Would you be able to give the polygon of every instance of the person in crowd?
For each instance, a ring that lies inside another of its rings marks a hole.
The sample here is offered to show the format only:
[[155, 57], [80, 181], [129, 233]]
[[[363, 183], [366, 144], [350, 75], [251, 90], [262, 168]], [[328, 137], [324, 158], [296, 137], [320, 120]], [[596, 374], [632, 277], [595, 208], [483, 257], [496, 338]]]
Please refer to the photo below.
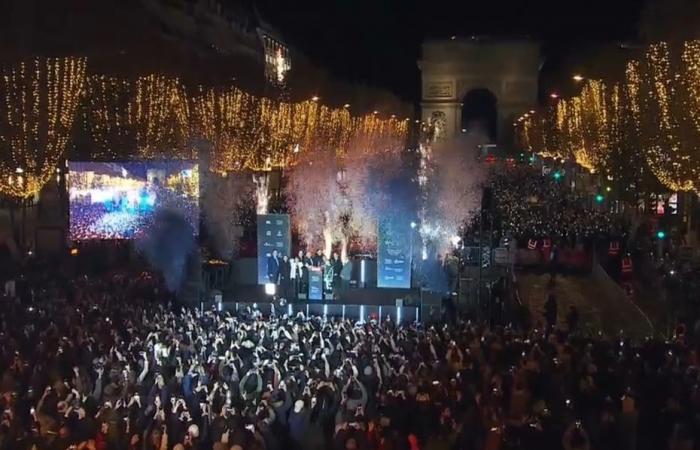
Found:
[[551, 329], [556, 326], [558, 313], [558, 307], [555, 294], [551, 292], [547, 295], [547, 299], [544, 306], [545, 310], [544, 311], [545, 318], [547, 323], [547, 327]]
[[268, 279], [270, 283], [279, 284], [281, 264], [281, 261], [277, 250], [276, 249], [272, 251], [272, 253], [267, 260], [267, 271]]
[[579, 314], [578, 310], [575, 305], [571, 304], [569, 308], [566, 319], [569, 333], [573, 333], [577, 331], [579, 320]]

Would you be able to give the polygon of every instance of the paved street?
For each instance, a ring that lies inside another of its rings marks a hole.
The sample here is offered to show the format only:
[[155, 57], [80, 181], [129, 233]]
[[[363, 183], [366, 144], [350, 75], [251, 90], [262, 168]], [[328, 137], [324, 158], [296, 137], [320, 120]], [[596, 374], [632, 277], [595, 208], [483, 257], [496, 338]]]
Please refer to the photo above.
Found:
[[[622, 330], [631, 337], [639, 339], [649, 335], [652, 329], [644, 315], [631, 303], [611, 286], [606, 285], [597, 281], [594, 275], [558, 275], [555, 290], [558, 303], [559, 322], [563, 324], [570, 305], [575, 305], [580, 314], [580, 328], [586, 331], [601, 330], [610, 335], [615, 334]], [[533, 316], [533, 320], [544, 323], [543, 313], [550, 276], [546, 274], [541, 275], [521, 273], [517, 276], [521, 297], [524, 303], [529, 306]]]

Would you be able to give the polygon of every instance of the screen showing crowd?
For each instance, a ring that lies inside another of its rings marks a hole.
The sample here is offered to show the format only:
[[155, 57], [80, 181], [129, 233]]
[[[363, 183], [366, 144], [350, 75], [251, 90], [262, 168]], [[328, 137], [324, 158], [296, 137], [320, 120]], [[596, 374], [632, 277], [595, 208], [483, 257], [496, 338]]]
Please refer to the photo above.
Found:
[[171, 161], [163, 162], [69, 162], [69, 179], [70, 237], [74, 240], [103, 239], [133, 239], [145, 231], [159, 209], [169, 209], [182, 213], [197, 235], [199, 218], [199, 178], [198, 165], [192, 162]]

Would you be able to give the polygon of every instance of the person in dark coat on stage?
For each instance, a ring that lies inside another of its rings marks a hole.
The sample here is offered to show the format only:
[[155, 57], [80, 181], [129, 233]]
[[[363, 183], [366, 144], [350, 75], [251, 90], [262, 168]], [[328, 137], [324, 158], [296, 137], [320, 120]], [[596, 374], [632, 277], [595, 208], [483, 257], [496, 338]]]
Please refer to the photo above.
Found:
[[337, 288], [340, 287], [340, 277], [343, 266], [343, 263], [337, 252], [334, 252], [331, 261], [331, 265], [333, 273], [333, 288]]
[[270, 283], [278, 284], [279, 282], [280, 269], [281, 263], [277, 250], [273, 250], [272, 255], [268, 257], [267, 264], [267, 271], [268, 279]]
[[279, 282], [281, 290], [281, 296], [284, 298], [289, 298], [290, 294], [290, 278], [291, 266], [289, 258], [285, 254], [281, 260], [279, 272]]
[[323, 267], [324, 263], [324, 256], [322, 251], [317, 249], [316, 253], [312, 259], [312, 263], [314, 267]]
[[314, 265], [312, 257], [311, 252], [307, 251], [304, 256], [303, 261], [304, 265], [308, 267], [308, 266], [312, 266]]

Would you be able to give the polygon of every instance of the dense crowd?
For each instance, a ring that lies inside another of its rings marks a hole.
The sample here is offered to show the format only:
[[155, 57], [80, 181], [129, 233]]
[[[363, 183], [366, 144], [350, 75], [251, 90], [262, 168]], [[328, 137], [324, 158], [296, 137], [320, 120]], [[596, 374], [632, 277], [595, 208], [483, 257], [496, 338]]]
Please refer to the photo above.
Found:
[[263, 317], [253, 309], [238, 314], [171, 307], [169, 297], [153, 277], [118, 274], [103, 278], [18, 283], [16, 298], [5, 297], [0, 312], [0, 367], [2, 374], [0, 449], [326, 449], [632, 449], [691, 449], [697, 440], [700, 394], [696, 352], [680, 339], [670, 342], [651, 340], [636, 345], [622, 338], [585, 338], [568, 329], [519, 331], [514, 328], [487, 328], [458, 319], [428, 327], [416, 324], [398, 326], [390, 321], [359, 323], [320, 317]]
[[602, 207], [592, 207], [587, 201], [563, 185], [563, 178], [558, 180], [551, 176], [545, 176], [534, 168], [518, 166], [493, 174], [490, 185], [494, 196], [496, 212], [503, 232], [521, 240], [548, 238], [572, 246], [600, 236], [621, 236], [625, 229], [615, 216], [606, 212]]

